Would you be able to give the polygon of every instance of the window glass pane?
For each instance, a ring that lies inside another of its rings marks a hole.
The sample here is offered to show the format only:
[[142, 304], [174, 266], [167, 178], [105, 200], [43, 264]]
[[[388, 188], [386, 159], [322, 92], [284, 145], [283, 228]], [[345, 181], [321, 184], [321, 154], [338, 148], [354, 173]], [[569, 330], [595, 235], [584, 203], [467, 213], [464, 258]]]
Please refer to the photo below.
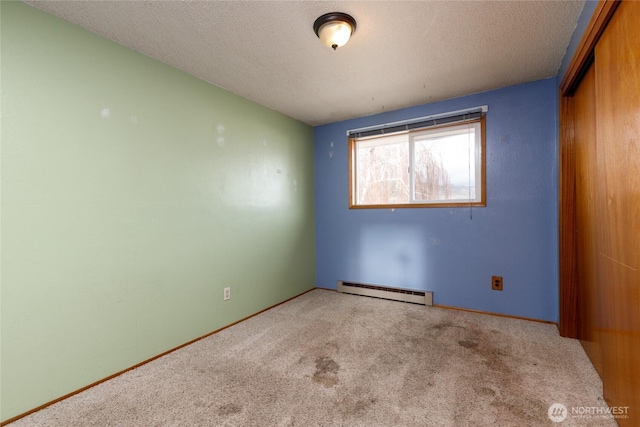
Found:
[[407, 135], [359, 141], [356, 146], [356, 188], [358, 204], [383, 204], [406, 203], [410, 202], [409, 185], [409, 175], [408, 171], [409, 159], [408, 139]]
[[475, 130], [472, 126], [472, 128], [415, 137], [414, 141], [415, 163], [415, 186], [414, 201], [467, 200], [475, 200], [476, 194]]

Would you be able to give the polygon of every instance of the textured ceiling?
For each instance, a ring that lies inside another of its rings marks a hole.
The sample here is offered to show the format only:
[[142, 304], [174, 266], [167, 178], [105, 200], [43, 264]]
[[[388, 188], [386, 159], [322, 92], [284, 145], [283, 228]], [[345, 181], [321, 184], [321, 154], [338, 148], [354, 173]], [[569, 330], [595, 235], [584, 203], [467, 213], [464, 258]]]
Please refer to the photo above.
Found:
[[[402, 108], [539, 79], [555, 76], [583, 6], [584, 1], [305, 1], [99, 1], [26, 1], [30, 4], [246, 98], [309, 124], [316, 125]], [[347, 45], [334, 51], [321, 44], [311, 28], [317, 16], [332, 11], [347, 12], [357, 20], [357, 31]]]

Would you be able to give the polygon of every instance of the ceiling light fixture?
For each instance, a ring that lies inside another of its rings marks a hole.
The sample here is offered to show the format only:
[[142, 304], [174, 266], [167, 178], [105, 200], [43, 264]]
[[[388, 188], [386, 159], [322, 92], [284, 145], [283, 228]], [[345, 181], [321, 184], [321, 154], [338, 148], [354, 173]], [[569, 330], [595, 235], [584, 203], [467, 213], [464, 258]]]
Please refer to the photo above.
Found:
[[339, 47], [343, 46], [349, 41], [350, 37], [356, 31], [356, 22], [354, 18], [347, 14], [338, 12], [332, 12], [323, 15], [316, 19], [313, 26], [316, 34], [320, 39], [323, 44], [336, 50]]

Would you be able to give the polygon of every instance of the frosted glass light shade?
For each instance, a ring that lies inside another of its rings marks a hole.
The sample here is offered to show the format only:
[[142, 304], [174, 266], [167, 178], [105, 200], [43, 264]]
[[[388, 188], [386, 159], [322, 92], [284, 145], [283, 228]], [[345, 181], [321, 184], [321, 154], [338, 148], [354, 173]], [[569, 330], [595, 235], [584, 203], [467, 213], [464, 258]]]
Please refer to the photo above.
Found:
[[333, 12], [324, 15], [318, 18], [314, 24], [314, 30], [316, 34], [320, 39], [323, 44], [334, 49], [334, 50], [346, 44], [349, 40], [352, 34], [355, 32], [356, 24], [355, 20], [350, 16], [346, 14], [337, 12]]
[[329, 47], [336, 49], [344, 45], [349, 41], [351, 34], [351, 26], [345, 22], [336, 21], [327, 23], [321, 26], [318, 32], [318, 36], [323, 44]]

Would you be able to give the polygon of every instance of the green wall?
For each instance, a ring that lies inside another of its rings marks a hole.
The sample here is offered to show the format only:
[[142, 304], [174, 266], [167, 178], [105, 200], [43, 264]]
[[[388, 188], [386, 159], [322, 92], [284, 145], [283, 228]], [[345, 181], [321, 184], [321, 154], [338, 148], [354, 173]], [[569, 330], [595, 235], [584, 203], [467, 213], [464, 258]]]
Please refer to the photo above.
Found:
[[[232, 94], [24, 4], [1, 1], [2, 148], [1, 283], [1, 419], [7, 419], [309, 289], [315, 286], [313, 171], [313, 128]], [[223, 287], [231, 286], [231, 300], [223, 302]]]

